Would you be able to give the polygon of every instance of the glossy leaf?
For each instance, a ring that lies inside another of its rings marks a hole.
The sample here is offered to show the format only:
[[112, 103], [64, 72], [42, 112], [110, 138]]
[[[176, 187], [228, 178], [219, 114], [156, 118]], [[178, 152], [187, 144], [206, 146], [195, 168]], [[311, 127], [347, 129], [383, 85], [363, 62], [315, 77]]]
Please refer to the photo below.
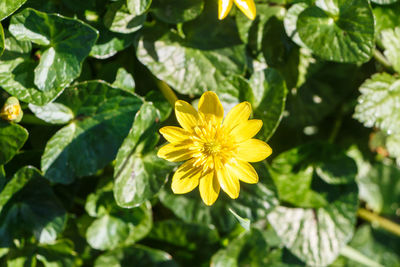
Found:
[[[104, 24], [110, 31], [119, 33], [128, 34], [139, 30], [142, 26], [146, 18], [146, 15], [134, 14], [130, 13], [127, 6], [124, 2], [126, 2], [121, 0], [117, 2], [111, 3], [104, 17]], [[129, 0], [134, 1], [136, 0]]]
[[389, 29], [382, 31], [382, 43], [385, 49], [384, 53], [386, 57], [392, 65], [394, 69], [398, 72], [400, 72], [400, 40], [400, 27], [398, 27], [394, 29]]
[[279, 198], [284, 201], [288, 202], [299, 207], [311, 207], [316, 208], [325, 206], [331, 201], [331, 197], [335, 197], [335, 192], [340, 191], [340, 187], [326, 187], [326, 183], [334, 185], [346, 184], [350, 182], [354, 181], [357, 171], [357, 166], [353, 159], [345, 155], [341, 150], [329, 145], [318, 143], [313, 143], [298, 147], [282, 153], [274, 159], [271, 165], [270, 172], [278, 191]]
[[132, 92], [132, 94], [135, 90], [135, 82], [131, 74], [127, 72], [124, 68], [119, 68], [117, 72], [116, 78], [113, 84], [112, 85], [117, 88], [121, 89], [128, 92]]
[[227, 247], [219, 250], [216, 254], [214, 254], [211, 260], [211, 265], [216, 267], [233, 266], [292, 266], [294, 267], [303, 266], [302, 262], [296, 259], [289, 259], [284, 255], [283, 250], [272, 246], [273, 240], [267, 231], [263, 232], [257, 229], [251, 229], [250, 231], [242, 233], [229, 243]]
[[103, 215], [94, 220], [87, 230], [86, 235], [87, 241], [91, 247], [101, 250], [108, 250], [123, 246], [130, 245], [141, 239], [148, 234], [152, 226], [152, 221], [151, 206], [148, 202], [141, 206], [133, 209], [127, 209], [123, 210], [120, 208], [115, 207], [111, 212]]
[[355, 109], [354, 117], [361, 122], [367, 127], [377, 127], [385, 131], [390, 134], [395, 133], [399, 133], [400, 121], [400, 114], [392, 111], [400, 104], [400, 80], [386, 73], [380, 73], [374, 75], [363, 83], [360, 88], [361, 95], [358, 99], [358, 103]]
[[64, 92], [57, 100], [57, 102], [66, 106], [74, 113], [74, 119], [68, 125], [58, 131], [48, 142], [41, 161], [42, 170], [47, 178], [54, 182], [67, 184], [72, 182], [75, 177], [80, 177], [93, 174], [113, 160], [123, 140], [127, 135], [134, 116], [142, 103], [138, 97], [124, 92], [111, 86], [104, 82], [95, 81], [78, 84], [77, 86], [67, 88]]
[[297, 23], [297, 30], [302, 41], [312, 50], [314, 54], [326, 60], [351, 63], [362, 62], [366, 62], [371, 58], [374, 46], [374, 20], [372, 12], [368, 2], [363, 0], [341, 0], [332, 2], [328, 0], [317, 1], [317, 6], [310, 7], [306, 9], [299, 15]]
[[136, 245], [130, 247], [120, 248], [106, 253], [97, 258], [95, 262], [95, 267], [109, 266], [115, 266], [128, 267], [135, 263], [135, 266], [141, 267], [154, 266], [164, 266], [173, 267], [178, 266], [171, 258], [169, 254], [163, 251], [146, 247], [144, 246]]
[[163, 21], [167, 23], [175, 24], [184, 22], [192, 20], [199, 16], [203, 10], [204, 6], [204, 1], [200, 0], [187, 1], [183, 0], [157, 0], [159, 1], [154, 1], [151, 7], [151, 11], [155, 14], [156, 17]]
[[396, 2], [399, 0], [371, 0], [371, 2], [372, 2], [383, 5], [391, 4]]
[[59, 103], [50, 103], [48, 104], [43, 106], [39, 106], [31, 104], [29, 106], [30, 110], [39, 118], [44, 121], [53, 124], [65, 124], [71, 121], [74, 117], [74, 115], [71, 109], [64, 105]]
[[4, 19], [13, 13], [27, 1], [25, 0], [4, 0], [0, 2], [0, 21]]
[[140, 15], [146, 12], [149, 8], [152, 2], [152, 0], [127, 0], [127, 7], [130, 13], [134, 15]]
[[37, 64], [36, 61], [31, 58], [31, 53], [32, 47], [30, 42], [20, 41], [17, 40], [12, 36], [6, 33], [5, 46], [6, 47], [2, 57], [0, 59], [0, 81], [2, 88], [12, 95], [18, 98], [19, 100], [37, 105], [43, 105], [56, 97], [63, 88], [53, 88], [52, 90], [44, 92], [37, 88], [34, 83], [34, 70]]
[[156, 123], [159, 116], [157, 111], [152, 104], [144, 104], [136, 116], [131, 130], [128, 136], [124, 141], [117, 154], [114, 175], [115, 183], [114, 190], [114, 194], [117, 204], [122, 207], [129, 208], [140, 205], [157, 194], [161, 187], [165, 183], [171, 169], [171, 165], [157, 156], [154, 150], [155, 145], [158, 141], [159, 137], [156, 131]]
[[128, 34], [113, 32], [109, 30], [103, 26], [97, 26], [96, 29], [98, 29], [100, 34], [98, 39], [96, 43], [92, 48], [90, 55], [95, 58], [102, 59], [106, 59], [111, 57], [128, 47], [134, 42], [135, 34]]
[[[145, 30], [143, 36], [140, 40], [137, 49], [137, 58], [147, 67], [161, 80], [165, 81], [180, 93], [185, 94], [189, 93], [194, 94], [199, 94], [207, 90], [216, 91], [222, 88], [221, 83], [226, 83], [227, 78], [234, 74], [240, 74], [244, 71], [245, 63], [245, 51], [235, 30], [235, 25], [230, 21], [218, 22], [214, 19], [210, 18], [207, 12], [203, 12], [202, 16], [195, 20], [187, 23], [185, 28], [187, 37], [184, 39], [177, 34], [160, 25], [156, 25]], [[210, 36], [219, 36], [212, 40], [205, 42], [204, 36]]]
[[0, 195], [0, 211], [1, 217], [0, 238], [0, 244], [5, 245], [10, 244], [14, 238], [24, 237], [27, 233], [34, 235], [39, 242], [44, 243], [53, 242], [59, 233], [63, 230], [66, 218], [65, 211], [53, 192], [47, 181], [40, 175], [39, 171], [32, 167], [24, 167], [17, 172], [9, 183], [7, 183]]
[[276, 157], [271, 166], [271, 174], [278, 191], [279, 199], [301, 208], [291, 208], [283, 206], [278, 207], [267, 215], [269, 221], [286, 247], [294, 254], [309, 265], [316, 266], [325, 266], [334, 261], [339, 254], [341, 250], [352, 237], [356, 220], [356, 212], [358, 208], [358, 195], [355, 180], [357, 169], [355, 162], [334, 146], [312, 143], [285, 152]]
[[5, 48], [5, 44], [4, 31], [2, 26], [0, 22], [0, 57], [3, 53]]
[[123, 246], [131, 245], [148, 234], [152, 226], [152, 214], [150, 202], [146, 202], [139, 207], [132, 209], [123, 209], [117, 206], [113, 197], [113, 184], [110, 182], [99, 188], [93, 193], [89, 195], [86, 203], [85, 208], [89, 215], [97, 218], [88, 226], [86, 233], [87, 242], [95, 249], [104, 250], [112, 249]]
[[263, 120], [263, 136], [266, 141], [272, 136], [279, 124], [282, 118], [285, 106], [287, 90], [285, 81], [281, 75], [275, 70], [271, 68], [265, 69], [254, 72], [250, 80], [254, 96], [255, 102], [253, 106], [255, 117]]
[[28, 131], [21, 126], [17, 124], [0, 121], [0, 148], [1, 146], [0, 155], [0, 166], [6, 163], [14, 157], [14, 156], [22, 147], [28, 138]]
[[47, 47], [40, 53], [40, 63], [35, 67], [34, 78], [34, 83], [39, 90], [48, 92], [55, 88], [63, 87], [67, 85], [80, 75], [82, 62], [89, 53], [98, 36], [97, 31], [88, 25], [76, 19], [71, 19], [57, 15], [47, 14], [31, 9], [25, 9], [20, 13], [12, 17], [9, 29], [12, 34], [20, 41], [30, 41], [36, 44]]

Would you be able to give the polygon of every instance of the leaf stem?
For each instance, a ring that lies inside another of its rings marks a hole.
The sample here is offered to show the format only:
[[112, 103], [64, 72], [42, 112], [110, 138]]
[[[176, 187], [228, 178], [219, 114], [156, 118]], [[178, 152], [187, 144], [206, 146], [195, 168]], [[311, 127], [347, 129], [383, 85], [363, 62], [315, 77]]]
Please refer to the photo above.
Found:
[[394, 70], [391, 64], [386, 58], [379, 50], [375, 49], [373, 53], [373, 55], [376, 61], [377, 61], [388, 71], [392, 73], [394, 73]]
[[380, 264], [369, 258], [355, 249], [349, 246], [347, 246], [342, 249], [340, 254], [345, 257], [361, 264], [372, 267], [384, 267], [384, 266]]
[[341, 116], [335, 120], [335, 123], [332, 131], [329, 137], [328, 142], [332, 144], [333, 144], [339, 132], [342, 125], [342, 118]]
[[173, 108], [175, 105], [175, 103], [178, 99], [174, 92], [173, 91], [166, 82], [163, 81], [156, 78], [154, 78], [157, 86], [161, 92], [167, 100], [172, 106]]
[[358, 211], [358, 216], [363, 219], [372, 223], [375, 223], [380, 227], [398, 236], [400, 236], [400, 225], [399, 225], [368, 210], [361, 207]]

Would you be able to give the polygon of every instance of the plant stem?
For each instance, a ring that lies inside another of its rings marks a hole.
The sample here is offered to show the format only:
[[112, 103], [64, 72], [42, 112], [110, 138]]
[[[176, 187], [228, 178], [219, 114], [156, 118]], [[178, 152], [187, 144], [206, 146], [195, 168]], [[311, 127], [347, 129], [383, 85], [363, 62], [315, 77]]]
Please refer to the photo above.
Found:
[[169, 103], [174, 107], [175, 105], [175, 103], [178, 99], [174, 92], [173, 91], [168, 85], [168, 84], [163, 81], [156, 78], [154, 78], [157, 86]]
[[342, 123], [342, 118], [341, 116], [335, 120], [335, 123], [332, 131], [328, 141], [329, 143], [333, 144], [340, 130]]
[[398, 236], [400, 236], [400, 225], [397, 224], [391, 221], [363, 208], [358, 209], [358, 216], [363, 219], [372, 223], [375, 223], [380, 227], [388, 231], [397, 235]]
[[394, 73], [394, 70], [391, 64], [386, 58], [379, 50], [375, 49], [373, 55], [376, 61], [377, 61], [388, 71], [392, 73]]
[[372, 267], [384, 267], [384, 266], [374, 261], [350, 246], [347, 246], [342, 249], [340, 254], [345, 257], [361, 264]]

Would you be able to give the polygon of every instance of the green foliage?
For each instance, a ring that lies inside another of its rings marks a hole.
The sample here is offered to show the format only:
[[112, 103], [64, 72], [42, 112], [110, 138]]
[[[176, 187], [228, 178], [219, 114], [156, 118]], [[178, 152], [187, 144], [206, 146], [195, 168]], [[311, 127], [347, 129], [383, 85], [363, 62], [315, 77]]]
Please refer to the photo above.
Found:
[[[2, 110], [0, 122], [0, 266], [78, 267], [83, 266], [319, 266], [400, 266], [400, 78], [400, 2], [396, 0], [289, 0], [256, 0], [257, 17], [250, 21], [235, 5], [224, 20], [218, 20], [218, 0], [57, 0], [1, 0], [0, 8], [0, 109], [10, 99], [19, 100], [23, 113], [10, 122]], [[197, 188], [186, 194], [174, 194], [171, 188], [173, 174], [182, 163], [171, 163], [157, 156], [157, 150], [167, 142], [157, 133], [163, 126], [178, 126], [173, 104], [176, 99], [184, 100], [196, 107], [203, 92], [212, 91], [218, 95], [226, 114], [238, 103], [248, 101], [252, 108], [251, 118], [261, 120], [264, 124], [255, 138], [268, 142], [274, 153], [266, 160], [253, 164], [260, 180], [255, 184], [240, 183], [240, 196], [233, 200], [222, 191], [213, 206], [204, 205]]]

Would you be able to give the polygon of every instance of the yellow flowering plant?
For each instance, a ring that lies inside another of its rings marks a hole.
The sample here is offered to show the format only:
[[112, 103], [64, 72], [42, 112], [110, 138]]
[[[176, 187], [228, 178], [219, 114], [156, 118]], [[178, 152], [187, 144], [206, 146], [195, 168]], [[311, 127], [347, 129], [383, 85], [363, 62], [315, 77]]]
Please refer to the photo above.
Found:
[[225, 18], [229, 13], [234, 3], [249, 19], [254, 20], [256, 16], [256, 7], [254, 1], [255, 0], [219, 0], [218, 14], [218, 18], [221, 20]]
[[258, 174], [249, 162], [256, 162], [264, 160], [273, 152], [270, 146], [264, 142], [253, 138], [259, 131], [263, 124], [261, 120], [249, 119], [252, 110], [249, 102], [243, 102], [235, 106], [224, 119], [224, 111], [217, 95], [213, 92], [205, 92], [200, 99], [197, 111], [187, 102], [181, 100], [175, 101], [175, 112], [177, 120], [182, 127], [168, 126], [161, 128], [160, 132], [169, 143], [159, 149], [158, 156], [172, 162], [186, 161], [176, 171], [172, 179], [172, 189], [175, 194], [185, 194], [199, 186], [200, 195], [205, 205], [212, 205], [217, 199], [221, 188], [233, 199], [238, 198], [240, 189], [239, 181], [252, 184], [258, 182]]

